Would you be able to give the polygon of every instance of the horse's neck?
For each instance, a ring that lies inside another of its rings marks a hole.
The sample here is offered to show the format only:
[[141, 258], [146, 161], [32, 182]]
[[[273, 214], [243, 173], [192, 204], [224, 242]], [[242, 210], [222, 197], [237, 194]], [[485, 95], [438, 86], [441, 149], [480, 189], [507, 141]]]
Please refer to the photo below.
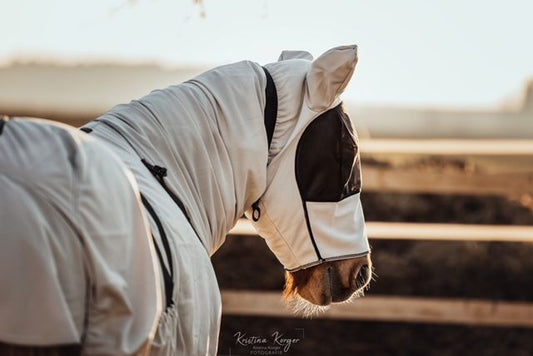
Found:
[[259, 65], [249, 62], [241, 62], [229, 66], [219, 67], [183, 84], [155, 92], [131, 105], [140, 105], [145, 107], [151, 119], [148, 137], [159, 158], [169, 171], [169, 184], [177, 190], [190, 213], [193, 223], [201, 235], [209, 241], [203, 241], [211, 254], [223, 243], [227, 233], [236, 221], [266, 189], [266, 165], [268, 157], [265, 128], [263, 123], [265, 78]]

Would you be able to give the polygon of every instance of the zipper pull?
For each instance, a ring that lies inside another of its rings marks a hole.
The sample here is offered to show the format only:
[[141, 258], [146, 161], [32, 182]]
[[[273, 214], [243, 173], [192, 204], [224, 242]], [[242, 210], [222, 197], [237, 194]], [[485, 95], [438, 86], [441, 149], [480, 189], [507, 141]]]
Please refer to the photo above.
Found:
[[256, 201], [256, 202], [252, 204], [252, 219], [255, 223], [256, 222], [260, 219], [261, 213], [261, 211], [259, 207], [259, 200]]
[[153, 165], [153, 173], [161, 178], [161, 179], [167, 176], [167, 169], [164, 167], [159, 166], [155, 165], [154, 167]]
[[147, 160], [143, 158], [141, 161], [148, 169], [151, 173], [162, 181], [165, 176], [166, 178], [167, 174], [167, 169], [164, 167], [159, 166], [150, 164]]

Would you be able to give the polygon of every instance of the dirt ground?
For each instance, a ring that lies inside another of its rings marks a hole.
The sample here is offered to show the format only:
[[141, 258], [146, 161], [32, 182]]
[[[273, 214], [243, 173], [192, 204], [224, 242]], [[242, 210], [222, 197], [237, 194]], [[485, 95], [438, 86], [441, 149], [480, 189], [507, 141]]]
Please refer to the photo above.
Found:
[[[298, 340], [282, 355], [353, 355], [363, 353], [373, 355], [533, 355], [533, 329], [402, 323], [324, 320], [306, 320], [295, 318], [271, 318], [223, 316], [219, 350], [220, 355], [252, 355], [254, 350], [235, 341], [240, 333], [248, 336], [269, 337], [276, 331]], [[452, 297], [513, 301], [533, 301], [533, 244], [522, 243], [428, 242], [373, 240], [372, 253], [377, 276], [367, 295], [391, 295], [437, 297]], [[362, 198], [367, 221], [443, 222], [448, 223], [533, 225], [533, 212], [518, 203], [494, 197], [418, 195], [365, 193]], [[213, 259], [221, 289], [281, 290], [283, 286], [283, 270], [262, 239], [253, 237], [231, 237]]]

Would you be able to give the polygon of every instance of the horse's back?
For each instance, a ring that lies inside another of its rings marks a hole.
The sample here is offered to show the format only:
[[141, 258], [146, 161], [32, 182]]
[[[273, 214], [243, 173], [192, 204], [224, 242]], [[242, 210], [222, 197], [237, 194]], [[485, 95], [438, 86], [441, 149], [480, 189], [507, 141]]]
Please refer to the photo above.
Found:
[[156, 277], [149, 238], [135, 187], [121, 162], [102, 145], [74, 129], [41, 121], [11, 120], [5, 124], [0, 137], [0, 226], [0, 340], [3, 344], [26, 345], [31, 351], [32, 347], [81, 348], [85, 354], [133, 354], [147, 346], [159, 311]]

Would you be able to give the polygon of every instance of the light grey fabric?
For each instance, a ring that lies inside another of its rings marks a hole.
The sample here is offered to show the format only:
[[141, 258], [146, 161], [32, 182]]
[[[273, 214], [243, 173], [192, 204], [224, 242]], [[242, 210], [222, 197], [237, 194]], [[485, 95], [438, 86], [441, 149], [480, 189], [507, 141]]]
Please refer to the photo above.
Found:
[[[266, 79], [260, 66], [255, 63], [244, 61], [230, 65], [218, 67], [182, 84], [154, 91], [145, 97], [127, 104], [119, 105], [85, 127], [96, 129], [91, 135], [99, 137], [101, 129], [113, 136], [104, 138], [106, 142], [122, 148], [136, 153], [138, 162], [141, 158], [168, 169], [167, 184], [181, 199], [187, 208], [193, 224], [209, 255], [215, 252], [225, 240], [226, 233], [231, 229], [242, 214], [264, 191], [266, 182], [267, 143], [263, 120]], [[138, 182], [142, 193], [147, 186], [160, 184], [152, 177], [149, 181]]]
[[39, 346], [70, 344], [81, 344], [83, 355], [109, 355], [144, 354], [153, 339], [161, 308], [160, 289], [154, 250], [140, 202], [135, 181], [122, 162], [100, 143], [76, 129], [50, 122], [33, 120], [10, 120], [4, 126], [0, 141], [0, 342]]
[[[152, 348], [152, 355], [195, 355], [216, 354], [216, 350], [221, 313], [221, 301], [217, 282], [208, 253], [181, 211], [175, 203], [141, 162], [139, 157], [128, 143], [111, 127], [101, 122], [93, 122], [87, 126], [94, 128], [91, 135], [105, 141], [131, 170], [135, 175], [141, 192], [153, 207], [169, 240], [174, 268], [174, 280], [175, 286], [173, 294], [175, 304], [163, 313]], [[163, 245], [158, 227], [153, 219], [149, 216], [152, 232], [161, 250]], [[150, 147], [145, 145], [143, 152], [149, 151]], [[161, 166], [164, 161], [156, 160]], [[169, 179], [169, 184], [174, 182]]]
[[[148, 199], [162, 222], [171, 246], [175, 270], [175, 307], [165, 313], [155, 342], [161, 354], [198, 355], [216, 355], [221, 312], [220, 294], [210, 257], [224, 241], [226, 235], [243, 213], [262, 193], [266, 186], [266, 170], [268, 155], [264, 119], [266, 77], [261, 67], [255, 63], [244, 61], [211, 70], [185, 83], [154, 92], [139, 100], [115, 108], [85, 127], [93, 129], [91, 135], [100, 139], [116, 152], [136, 176], [141, 193]], [[166, 184], [183, 201], [198, 237], [176, 204], [142, 163], [141, 159], [168, 169]], [[157, 225], [152, 221], [152, 230], [161, 244]]]
[[291, 59], [297, 59], [297, 58], [309, 60], [313, 60], [313, 56], [308, 52], [307, 51], [289, 50], [283, 50], [278, 59], [278, 61], [281, 61]]

